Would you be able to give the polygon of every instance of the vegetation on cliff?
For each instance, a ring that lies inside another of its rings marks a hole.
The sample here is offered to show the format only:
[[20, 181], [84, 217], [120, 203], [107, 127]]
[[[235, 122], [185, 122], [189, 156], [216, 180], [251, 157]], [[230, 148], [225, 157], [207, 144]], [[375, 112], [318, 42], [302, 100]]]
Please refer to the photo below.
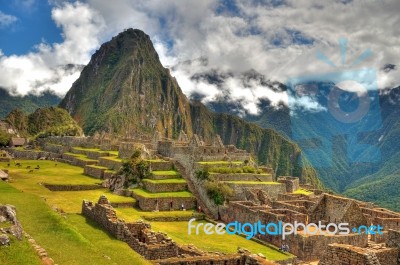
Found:
[[16, 96], [12, 95], [6, 90], [0, 87], [0, 119], [4, 119], [7, 115], [9, 113], [16, 108], [20, 109], [24, 112], [29, 114], [34, 112], [37, 108], [54, 106], [58, 105], [61, 99], [60, 97], [50, 92], [45, 92], [39, 95], [30, 94], [23, 96]]
[[36, 137], [57, 136], [79, 136], [83, 134], [82, 130], [68, 113], [66, 110], [55, 107], [51, 107], [47, 108], [40, 108], [27, 116], [21, 109], [15, 109], [7, 115], [5, 121], [18, 131], [20, 136], [38, 138]]

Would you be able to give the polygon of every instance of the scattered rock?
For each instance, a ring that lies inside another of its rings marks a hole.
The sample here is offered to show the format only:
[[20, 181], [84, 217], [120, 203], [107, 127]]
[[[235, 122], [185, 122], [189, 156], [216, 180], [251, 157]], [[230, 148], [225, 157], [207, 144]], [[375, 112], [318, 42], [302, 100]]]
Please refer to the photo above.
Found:
[[3, 234], [1, 235], [0, 236], [0, 246], [10, 245], [10, 240], [8, 236], [4, 234]]
[[257, 255], [262, 258], [265, 259], [267, 258], [261, 253], [258, 253]]

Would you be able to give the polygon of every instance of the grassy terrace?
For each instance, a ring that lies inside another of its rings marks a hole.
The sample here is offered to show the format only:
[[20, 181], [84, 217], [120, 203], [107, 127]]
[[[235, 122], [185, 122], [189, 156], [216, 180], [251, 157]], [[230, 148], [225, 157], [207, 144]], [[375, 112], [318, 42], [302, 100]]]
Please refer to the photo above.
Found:
[[180, 174], [176, 171], [170, 170], [172, 171], [152, 171], [151, 174], [155, 175], [170, 176], [179, 176]]
[[[7, 163], [0, 163], [0, 168], [10, 169], [11, 183], [0, 182], [0, 203], [14, 204], [17, 208], [17, 216], [28, 233], [32, 235], [39, 244], [46, 249], [57, 264], [76, 265], [99, 264], [132, 264], [139, 265], [150, 264], [125, 244], [109, 235], [95, 223], [80, 215], [82, 200], [86, 199], [96, 202], [101, 194], [105, 194], [111, 202], [134, 202], [133, 198], [125, 197], [112, 194], [105, 189], [84, 191], [52, 192], [37, 183], [42, 182], [57, 184], [92, 184], [97, 182], [98, 180], [82, 174], [82, 168], [60, 163], [55, 167], [52, 161], [32, 161], [18, 160], [24, 166], [20, 168], [13, 166], [7, 168]], [[289, 258], [290, 256], [275, 249], [234, 235], [187, 235], [187, 222], [152, 222], [153, 230], [165, 232], [179, 244], [193, 244], [203, 250], [235, 253], [238, 246], [248, 249], [255, 253], [263, 253], [268, 259], [279, 260]], [[38, 259], [25, 242], [21, 244], [12, 246], [5, 251], [0, 251], [0, 264], [40, 264]], [[115, 208], [118, 217], [130, 221], [163, 216], [174, 217], [191, 217], [194, 211], [145, 212], [135, 208]], [[153, 194], [138, 189], [138, 193], [158, 197], [176, 195], [189, 197], [193, 196], [188, 192], [157, 193]], [[33, 166], [40, 165], [41, 169], [30, 174], [25, 167], [29, 165]], [[50, 208], [56, 207], [67, 213], [62, 216]], [[11, 257], [14, 263], [10, 262]]]
[[[188, 218], [193, 216], [194, 212], [189, 210], [187, 211], [169, 211], [149, 212], [143, 211], [139, 209], [133, 208], [116, 208], [117, 216], [122, 219], [123, 219], [128, 222], [133, 222], [139, 219], [149, 219], [157, 217], [188, 217]], [[174, 225], [176, 223], [169, 222], [170, 225]]]
[[97, 148], [90, 148], [76, 147], [71, 148], [73, 149], [83, 151], [97, 152], [101, 154], [105, 154], [107, 153], [114, 156], [118, 156], [119, 154], [119, 152], [117, 151], [106, 150], [102, 150]]
[[[7, 167], [7, 163], [0, 162], [0, 168], [8, 169], [11, 177], [11, 185], [20, 190], [31, 193], [44, 198], [51, 207], [57, 207], [67, 213], [80, 213], [81, 209], [82, 200], [85, 199], [97, 202], [98, 198], [104, 193], [110, 201], [115, 203], [130, 202], [135, 202], [133, 198], [115, 195], [106, 189], [91, 190], [83, 191], [67, 191], [53, 192], [38, 183], [44, 183], [64, 185], [91, 185], [99, 183], [99, 180], [82, 174], [82, 168], [61, 163], [58, 163], [57, 167], [54, 166], [54, 162], [47, 161], [23, 160], [19, 162], [24, 166], [20, 168], [14, 167], [16, 166]], [[28, 171], [25, 167], [30, 165], [32, 168], [39, 164], [40, 168], [32, 173], [28, 173]]]
[[67, 153], [63, 153], [65, 154], [73, 156], [77, 158], [78, 159], [85, 161], [92, 161], [96, 162], [99, 160], [89, 159], [86, 155], [82, 154], [77, 154], [69, 152], [65, 152]]
[[226, 183], [239, 184], [254, 184], [271, 185], [277, 185], [282, 183], [276, 182], [270, 182], [254, 181], [222, 181]]
[[191, 193], [187, 191], [173, 192], [167, 192], [155, 193], [151, 193], [141, 189], [132, 189], [133, 192], [138, 195], [141, 196], [148, 198], [159, 198], [178, 197], [193, 197]]
[[39, 258], [34, 251], [32, 247], [28, 242], [26, 238], [19, 242], [15, 237], [10, 237], [11, 243], [10, 247], [0, 247], [0, 264], [16, 265], [23, 264], [41, 265]]
[[[54, 212], [38, 194], [33, 194], [30, 192], [22, 192], [16, 189], [9, 184], [4, 182], [0, 182], [0, 203], [16, 205], [17, 209], [17, 215], [24, 228], [30, 235], [34, 237], [38, 244], [44, 247], [57, 264], [72, 265], [103, 264], [151, 264], [143, 259], [140, 255], [130, 249], [128, 245], [110, 236], [96, 225], [96, 224], [77, 214], [67, 214], [65, 218]], [[0, 253], [0, 260], [1, 264], [39, 264], [38, 259], [34, 259], [26, 244], [22, 241], [22, 245], [15, 245], [3, 252], [3, 249]], [[12, 185], [16, 184], [19, 178], [15, 177], [15, 181]], [[64, 203], [68, 200], [64, 198]], [[5, 258], [6, 262], [2, 262]]]
[[301, 189], [298, 189], [294, 192], [292, 193], [297, 194], [301, 194], [309, 196], [310, 195], [314, 193], [305, 189], [299, 188]]
[[215, 165], [220, 164], [229, 165], [231, 164], [240, 165], [244, 163], [241, 161], [230, 161], [232, 162], [228, 161], [201, 161], [203, 162], [198, 162], [199, 164], [204, 165]]
[[88, 165], [88, 167], [100, 169], [103, 169], [108, 170], [108, 168], [106, 167], [95, 165]]
[[242, 173], [244, 172], [238, 173], [222, 173], [214, 172], [210, 172], [208, 173], [212, 175], [227, 174], [243, 175], [247, 175], [251, 174], [259, 176], [270, 176], [273, 174], [267, 173]]
[[143, 179], [144, 182], [149, 182], [155, 184], [179, 184], [186, 183], [186, 180], [177, 178], [178, 179], [167, 179], [157, 180], [147, 179]]
[[123, 159], [117, 157], [111, 156], [108, 156], [104, 157], [100, 157], [100, 158], [113, 161], [120, 162], [122, 163], [123, 161]]
[[[152, 222], [152, 226], [153, 230], [165, 232], [175, 241], [180, 244], [184, 244], [189, 242], [203, 250], [230, 253], [236, 253], [238, 247], [245, 248], [254, 253], [261, 253], [266, 256], [267, 259], [272, 260], [284, 260], [293, 257], [289, 254], [281, 252], [275, 247], [262, 245], [255, 242], [236, 235], [230, 235], [226, 234], [220, 235], [216, 234], [210, 235], [206, 235], [201, 228], [200, 232], [197, 236], [194, 228], [191, 235], [188, 234], [188, 222], [174, 222], [173, 226], [169, 225], [169, 223], [161, 222]], [[195, 225], [199, 223], [207, 223], [204, 221], [197, 221], [192, 223]]]
[[[62, 163], [57, 163], [57, 166], [55, 166], [56, 163], [52, 161], [26, 160], [17, 160], [22, 166], [19, 168], [14, 165], [14, 163], [10, 163], [11, 167], [7, 167], [7, 163], [3, 162], [0, 162], [0, 168], [7, 169], [9, 170], [13, 185], [20, 189], [35, 192], [39, 190], [45, 189], [37, 183], [61, 184], [80, 185], [91, 185], [100, 183], [98, 179], [89, 177], [85, 175], [83, 175], [82, 168]], [[31, 166], [33, 172], [29, 173], [30, 169], [25, 168]], [[35, 170], [34, 168], [39, 165], [41, 169]]]

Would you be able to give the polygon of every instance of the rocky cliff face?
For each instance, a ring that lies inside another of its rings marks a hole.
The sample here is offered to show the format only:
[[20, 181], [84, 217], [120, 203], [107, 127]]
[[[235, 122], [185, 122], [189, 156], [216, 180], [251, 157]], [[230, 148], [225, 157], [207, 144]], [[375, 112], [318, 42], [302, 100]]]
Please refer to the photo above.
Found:
[[306, 161], [300, 162], [300, 150], [297, 145], [273, 130], [265, 129], [234, 116], [225, 114], [217, 114], [208, 110], [204, 105], [198, 102], [190, 102], [182, 92], [176, 80], [170, 75], [169, 70], [163, 67], [148, 35], [139, 30], [128, 29], [101, 46], [99, 50], [93, 55], [90, 62], [83, 70], [80, 77], [74, 84], [60, 104], [60, 107], [66, 108], [88, 135], [98, 131], [112, 132], [127, 137], [140, 134], [151, 134], [159, 130], [165, 137], [176, 138], [182, 129], [190, 136], [195, 133], [203, 137], [206, 141], [211, 139], [216, 134], [220, 134], [224, 144], [234, 144], [257, 155], [259, 162], [277, 168], [277, 175], [287, 175], [292, 174], [300, 176], [303, 180], [321, 186], [315, 171]]
[[169, 70], [163, 67], [148, 35], [138, 30], [129, 29], [115, 37], [110, 41], [104, 44], [100, 48], [92, 57], [90, 62], [83, 70], [80, 77], [74, 84], [60, 104], [63, 108], [67, 109], [84, 129], [86, 133], [92, 134], [97, 131], [115, 132], [129, 137], [134, 134], [149, 133], [158, 130], [168, 137], [177, 137], [181, 128], [191, 134], [192, 128], [189, 103], [185, 96], [180, 89], [175, 79], [170, 75]]

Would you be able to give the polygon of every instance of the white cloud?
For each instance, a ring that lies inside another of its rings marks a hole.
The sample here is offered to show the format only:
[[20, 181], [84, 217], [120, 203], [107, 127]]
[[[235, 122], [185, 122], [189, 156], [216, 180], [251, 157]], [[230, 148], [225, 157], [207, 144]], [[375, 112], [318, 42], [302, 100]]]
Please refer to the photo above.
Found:
[[0, 10], [0, 28], [3, 28], [11, 25], [17, 21], [18, 21], [17, 17], [16, 17], [12, 15], [6, 14]]
[[[196, 1], [172, 0], [168, 1], [162, 0], [135, 1], [127, 0], [110, 1], [104, 0], [88, 0], [84, 3], [67, 4], [58, 0], [50, 0], [54, 3], [53, 18], [62, 29], [66, 40], [60, 44], [39, 44], [37, 52], [14, 58], [1, 56], [0, 65], [3, 70], [7, 60], [13, 67], [7, 66], [5, 74], [0, 73], [0, 85], [7, 85], [22, 93], [36, 87], [31, 84], [52, 78], [54, 72], [48, 71], [54, 66], [67, 63], [87, 63], [92, 52], [102, 41], [106, 41], [126, 28], [138, 28], [144, 30], [152, 39], [163, 63], [173, 67], [172, 73], [177, 79], [183, 91], [188, 95], [195, 93], [204, 95], [204, 102], [211, 101], [222, 94], [228, 95], [232, 101], [240, 101], [249, 113], [256, 113], [258, 100], [267, 97], [275, 104], [279, 102], [288, 102], [284, 95], [269, 87], [256, 82], [247, 87], [242, 84], [240, 77], [242, 72], [253, 69], [264, 75], [267, 79], [285, 82], [289, 77], [353, 69], [350, 65], [363, 51], [369, 48], [373, 51], [373, 56], [367, 59], [356, 68], [369, 67], [380, 69], [386, 64], [399, 64], [400, 50], [400, 27], [396, 27], [400, 22], [400, 1], [390, 0], [382, 2], [357, 0], [349, 1], [345, 4], [340, 1], [298, 0], [275, 1], [261, 0], [242, 0], [230, 1], [230, 5], [237, 7], [231, 10], [216, 0]], [[222, 73], [232, 73], [221, 85], [210, 84], [202, 80], [193, 80], [192, 76], [199, 73], [205, 73], [214, 69]], [[380, 88], [396, 86], [400, 84], [400, 73], [399, 69], [388, 72], [378, 70], [378, 84]], [[345, 64], [341, 64], [338, 41], [341, 37], [348, 38], [348, 52]], [[339, 67], [333, 68], [316, 59], [316, 51], [321, 51]], [[71, 86], [72, 74], [70, 79], [61, 81], [65, 86], [49, 86], [61, 95]], [[181, 63], [185, 61], [207, 57], [207, 63]]]
[[[29, 92], [39, 93], [46, 90], [51, 90], [60, 95], [64, 94], [68, 91], [72, 84], [79, 76], [81, 69], [80, 64], [85, 64], [90, 60], [90, 55], [100, 44], [98, 37], [104, 25], [103, 18], [86, 4], [78, 3], [66, 3], [53, 9], [52, 16], [57, 25], [62, 28], [64, 41], [60, 43], [51, 44], [43, 43], [38, 44], [35, 51], [27, 54], [18, 56], [14, 55], [8, 56], [0, 55], [0, 67], [2, 71], [0, 75], [0, 87], [8, 88], [13, 94], [26, 94]], [[72, 66], [67, 64], [78, 64], [78, 66]]]

